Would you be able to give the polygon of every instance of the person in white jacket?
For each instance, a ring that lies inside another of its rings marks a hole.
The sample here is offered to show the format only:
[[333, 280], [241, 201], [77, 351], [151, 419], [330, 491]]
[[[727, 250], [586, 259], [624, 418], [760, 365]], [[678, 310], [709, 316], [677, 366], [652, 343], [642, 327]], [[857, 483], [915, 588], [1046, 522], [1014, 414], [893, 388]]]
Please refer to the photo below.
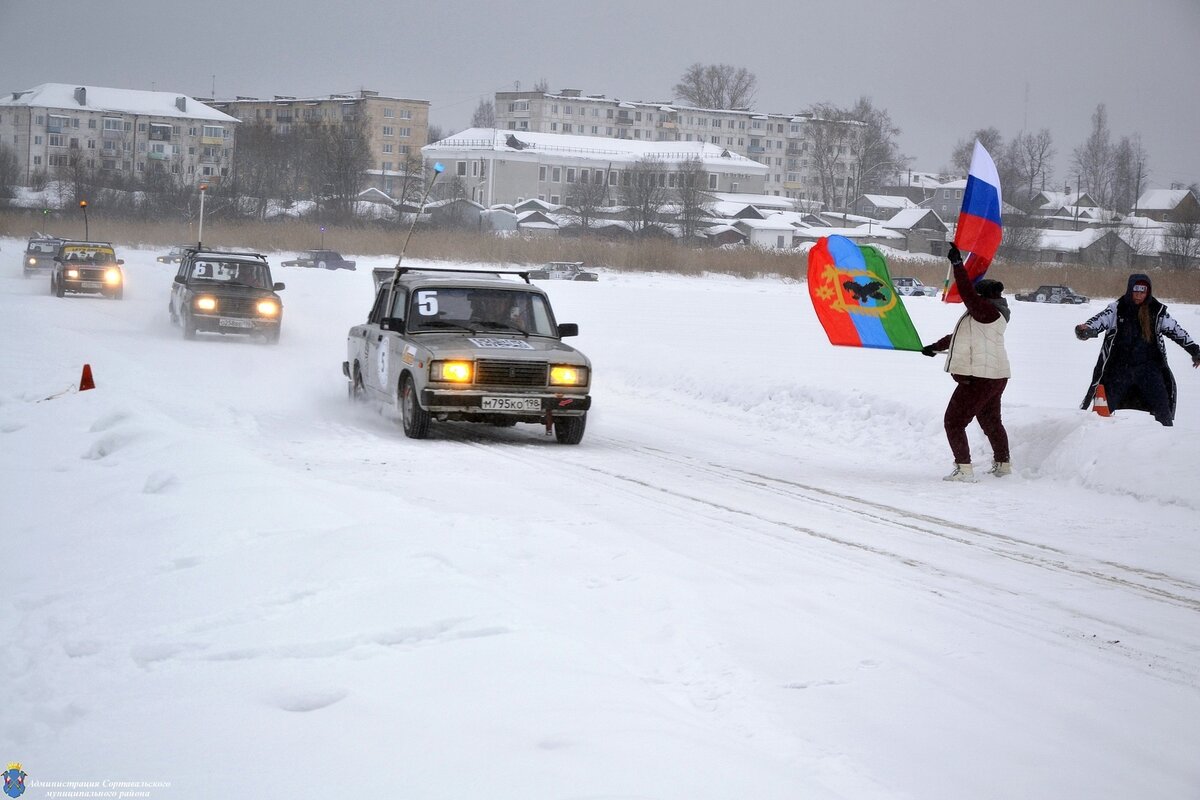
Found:
[[1011, 374], [1005, 343], [1005, 334], [1011, 311], [1003, 295], [1003, 283], [984, 278], [975, 283], [969, 278], [957, 247], [951, 246], [948, 256], [953, 268], [957, 288], [966, 308], [953, 333], [923, 348], [922, 354], [933, 357], [937, 352], [949, 350], [946, 369], [957, 384], [944, 415], [944, 427], [955, 462], [954, 469], [944, 480], [975, 482], [966, 428], [973, 419], [977, 420], [993, 449], [993, 464], [989, 472], [998, 478], [1012, 473], [1008, 436], [1002, 420], [1001, 399]]

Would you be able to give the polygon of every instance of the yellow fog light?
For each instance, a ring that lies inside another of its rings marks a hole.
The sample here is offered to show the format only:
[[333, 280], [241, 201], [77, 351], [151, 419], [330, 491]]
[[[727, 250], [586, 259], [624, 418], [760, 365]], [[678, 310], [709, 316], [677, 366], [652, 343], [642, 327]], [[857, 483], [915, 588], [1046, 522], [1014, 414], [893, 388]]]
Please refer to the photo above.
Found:
[[431, 380], [459, 383], [470, 383], [473, 378], [473, 363], [469, 361], [436, 361], [431, 364]]
[[66, 277], [73, 279], [79, 278], [79, 273], [78, 269], [72, 268], [67, 270], [66, 271]]
[[215, 311], [217, 307], [217, 303], [216, 298], [209, 296], [200, 296], [195, 299], [195, 306], [198, 310], [205, 311]]
[[256, 308], [259, 315], [266, 316], [274, 316], [278, 314], [279, 308], [277, 303], [272, 300], [263, 300], [258, 302]]
[[553, 365], [550, 371], [550, 384], [556, 386], [582, 386], [587, 384], [588, 378], [588, 367], [565, 365]]
[[122, 280], [122, 275], [119, 269], [111, 268], [105, 271], [104, 278], [105, 283], [112, 285], [120, 284]]

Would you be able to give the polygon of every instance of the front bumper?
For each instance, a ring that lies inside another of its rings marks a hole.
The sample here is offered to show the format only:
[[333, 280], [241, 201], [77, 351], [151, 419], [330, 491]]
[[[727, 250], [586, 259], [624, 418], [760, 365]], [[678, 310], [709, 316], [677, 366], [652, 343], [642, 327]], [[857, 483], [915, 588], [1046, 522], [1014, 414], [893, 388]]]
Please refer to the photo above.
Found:
[[198, 332], [249, 335], [264, 334], [269, 335], [281, 328], [281, 317], [269, 318], [251, 318], [204, 314], [200, 314], [193, 311], [191, 316], [192, 322]]
[[[472, 389], [466, 390], [427, 389], [421, 391], [420, 399], [422, 408], [435, 415], [447, 414], [462, 418], [474, 416], [486, 417], [491, 416], [543, 419], [548, 412], [553, 416], [580, 416], [589, 409], [591, 401], [590, 395], [567, 394], [505, 390], [501, 389], [489, 390]], [[484, 398], [510, 398], [514, 400], [536, 400], [537, 408], [506, 409], [502, 408], [484, 409], [482, 405]]]

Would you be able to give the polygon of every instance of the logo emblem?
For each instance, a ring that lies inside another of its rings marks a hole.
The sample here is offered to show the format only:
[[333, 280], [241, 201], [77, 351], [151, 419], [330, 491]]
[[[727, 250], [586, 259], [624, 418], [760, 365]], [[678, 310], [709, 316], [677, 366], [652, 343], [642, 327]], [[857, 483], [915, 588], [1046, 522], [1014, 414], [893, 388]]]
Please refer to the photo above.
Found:
[[22, 769], [22, 764], [15, 762], [7, 764], [7, 769], [3, 774], [3, 790], [6, 795], [13, 798], [20, 797], [24, 792], [26, 787], [24, 782], [27, 774]]

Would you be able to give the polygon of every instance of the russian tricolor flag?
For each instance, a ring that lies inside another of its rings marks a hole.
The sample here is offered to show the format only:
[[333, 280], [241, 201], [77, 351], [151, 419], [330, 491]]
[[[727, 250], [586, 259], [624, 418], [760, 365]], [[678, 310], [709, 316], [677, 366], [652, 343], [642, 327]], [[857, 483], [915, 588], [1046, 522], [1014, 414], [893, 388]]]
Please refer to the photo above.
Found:
[[[975, 144], [955, 236], [954, 243], [965, 256], [964, 265], [972, 281], [978, 281], [986, 273], [1002, 239], [1001, 202], [1001, 188], [998, 173], [993, 159], [978, 139]], [[962, 302], [952, 281], [943, 298], [945, 302]]]

